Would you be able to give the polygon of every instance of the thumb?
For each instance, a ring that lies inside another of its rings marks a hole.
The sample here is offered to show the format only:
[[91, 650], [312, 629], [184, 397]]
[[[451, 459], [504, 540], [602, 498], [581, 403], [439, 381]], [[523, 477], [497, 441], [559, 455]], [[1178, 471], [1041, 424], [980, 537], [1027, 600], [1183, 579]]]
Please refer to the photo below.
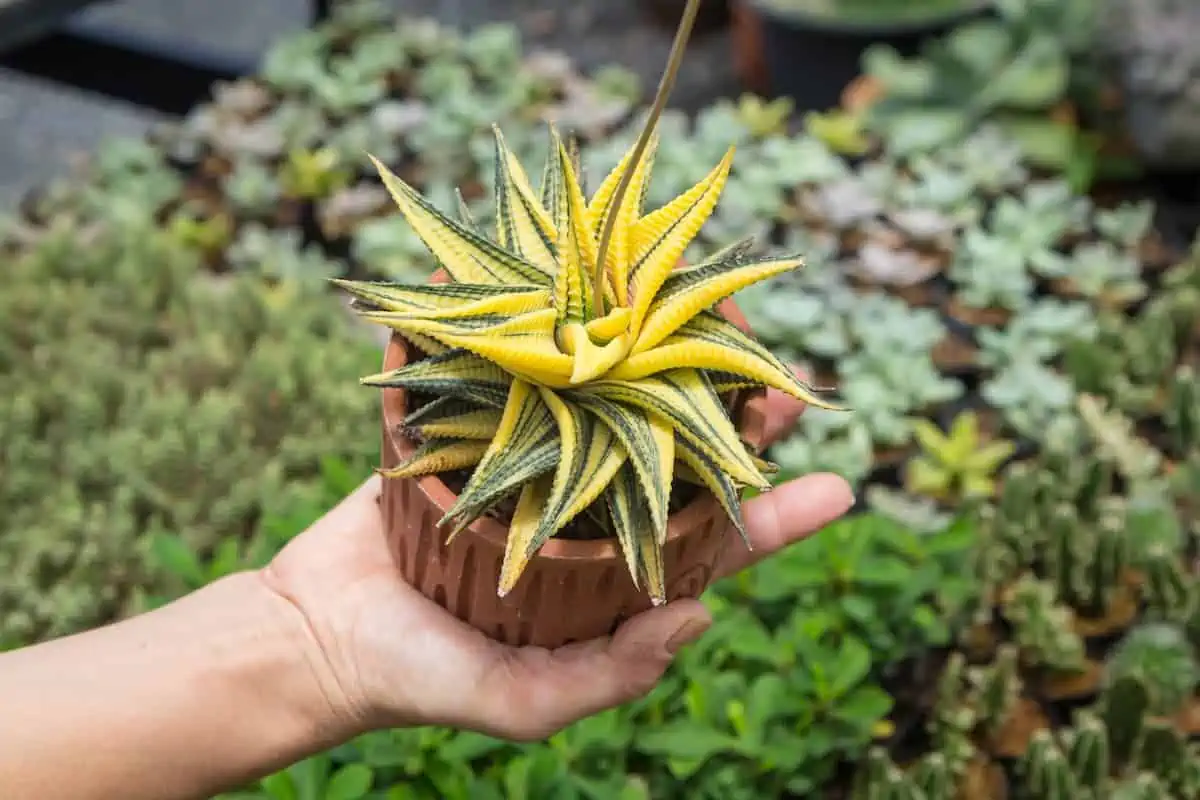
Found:
[[541, 739], [580, 719], [639, 698], [654, 688], [678, 651], [701, 636], [711, 624], [711, 616], [705, 606], [697, 600], [684, 599], [647, 611], [627, 621], [610, 637], [553, 650], [522, 685], [531, 691], [521, 692], [523, 729], [509, 731], [510, 737], [525, 740]]

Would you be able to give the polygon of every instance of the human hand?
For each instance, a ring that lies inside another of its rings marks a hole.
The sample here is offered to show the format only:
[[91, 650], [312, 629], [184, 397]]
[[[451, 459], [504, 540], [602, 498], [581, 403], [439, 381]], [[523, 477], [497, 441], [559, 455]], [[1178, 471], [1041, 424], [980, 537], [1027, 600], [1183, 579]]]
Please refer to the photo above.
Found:
[[[321, 661], [312, 674], [327, 676], [320, 685], [338, 725], [355, 732], [379, 728], [429, 724], [444, 725], [522, 741], [543, 739], [580, 718], [640, 697], [653, 688], [680, 647], [698, 638], [712, 622], [707, 609], [698, 600], [679, 600], [648, 611], [624, 623], [612, 636], [555, 649], [505, 646], [476, 631], [430, 601], [404, 581], [390, 556], [378, 504], [381, 478], [375, 476], [285, 548], [261, 574], [267, 585], [295, 606], [308, 634], [309, 658]], [[847, 482], [832, 474], [815, 474], [796, 479], [744, 504], [742, 515], [754, 548], [750, 551], [734, 536], [716, 569], [717, 578], [734, 574], [812, 533], [846, 512], [854, 501]], [[792, 426], [804, 407], [774, 390], [768, 394], [769, 418], [778, 422], [764, 434], [767, 441], [778, 439]]]

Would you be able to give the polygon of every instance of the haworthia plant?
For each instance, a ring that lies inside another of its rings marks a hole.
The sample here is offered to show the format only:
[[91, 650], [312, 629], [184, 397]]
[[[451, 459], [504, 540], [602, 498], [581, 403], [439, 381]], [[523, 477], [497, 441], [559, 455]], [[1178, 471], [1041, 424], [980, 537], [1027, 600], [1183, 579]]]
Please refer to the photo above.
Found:
[[793, 257], [752, 258], [746, 245], [732, 246], [693, 266], [680, 267], [680, 259], [712, 212], [731, 168], [733, 151], [695, 185], [659, 209], [646, 213], [642, 208], [657, 144], [656, 128], [698, 5], [692, 0], [684, 17], [662, 85], [641, 136], [589, 199], [583, 193], [577, 150], [551, 129], [551, 145], [538, 190], [499, 131], [495, 133], [495, 233], [489, 239], [467, 215], [453, 220], [376, 160], [382, 179], [406, 220], [449, 275], [449, 284], [420, 286], [342, 281], [364, 318], [389, 326], [432, 357], [365, 380], [369, 385], [412, 388], [468, 404], [455, 416], [435, 415], [438, 423], [411, 458], [384, 474], [398, 479], [468, 467], [472, 474], [443, 521], [452, 537], [504, 498], [516, 495], [498, 593], [508, 594], [539, 547], [597, 501], [602, 502], [633, 577], [657, 603], [666, 600], [662, 561], [673, 478], [686, 477], [712, 491], [740, 530], [738, 503], [741, 488], [769, 489], [769, 466], [749, 453], [717, 392], [731, 386], [770, 386], [816, 406], [833, 407], [761, 345], [710, 309], [737, 290], [802, 265]]

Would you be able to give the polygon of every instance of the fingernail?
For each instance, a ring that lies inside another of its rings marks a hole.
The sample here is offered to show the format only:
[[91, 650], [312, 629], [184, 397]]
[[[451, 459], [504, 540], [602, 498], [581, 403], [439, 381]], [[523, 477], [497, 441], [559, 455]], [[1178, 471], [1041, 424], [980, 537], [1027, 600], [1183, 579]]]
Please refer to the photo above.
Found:
[[672, 655], [676, 654], [682, 647], [697, 640], [710, 626], [710, 620], [694, 617], [687, 620], [668, 640], [666, 646], [667, 651]]

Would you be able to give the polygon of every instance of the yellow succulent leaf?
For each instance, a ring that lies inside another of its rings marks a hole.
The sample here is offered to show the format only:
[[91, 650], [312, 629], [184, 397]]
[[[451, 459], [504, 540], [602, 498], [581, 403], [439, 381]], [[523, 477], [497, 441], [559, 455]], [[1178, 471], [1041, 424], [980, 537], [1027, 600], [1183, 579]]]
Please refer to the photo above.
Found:
[[380, 474], [387, 478], [407, 478], [416, 477], [473, 466], [483, 457], [487, 447], [486, 442], [436, 439], [422, 444], [411, 456], [402, 463], [392, 468], [377, 470]]
[[555, 198], [557, 207], [553, 210], [557, 236], [556, 249], [558, 262], [554, 280], [554, 304], [558, 311], [558, 322], [586, 322], [592, 318], [597, 304], [593, 294], [593, 272], [597, 258], [596, 243], [588, 222], [586, 204], [567, 150], [559, 137], [554, 133], [553, 140], [559, 159], [560, 186]]
[[690, 368], [723, 372], [743, 376], [758, 384], [776, 388], [810, 405], [833, 410], [843, 410], [842, 406], [831, 403], [818, 396], [813, 389], [764, 347], [733, 325], [714, 314], [706, 312], [695, 318], [654, 348], [632, 356], [616, 366], [608, 374], [609, 379], [633, 381], [675, 368]]
[[496, 190], [497, 240], [500, 245], [522, 256], [550, 276], [556, 272], [556, 233], [550, 218], [535, 195], [522, 165], [508, 147], [499, 128], [493, 125], [496, 150]]
[[408, 223], [457, 283], [508, 284], [531, 284], [546, 285], [549, 277], [536, 266], [471, 231], [433, 207], [427, 200], [371, 155], [372, 162], [379, 172], [385, 186]]
[[636, 381], [599, 380], [576, 391], [595, 393], [610, 400], [639, 407], [670, 422], [680, 435], [695, 445], [736, 481], [762, 489], [769, 488], [769, 482], [759, 473], [720, 401], [702, 374], [695, 370], [677, 369]]
[[665, 339], [701, 312], [741, 289], [765, 279], [781, 274], [802, 265], [802, 259], [785, 258], [760, 261], [715, 263], [678, 271], [666, 280], [651, 304], [644, 321], [638, 329], [638, 338], [631, 353], [636, 354], [650, 349]]
[[632, 263], [629, 276], [633, 312], [632, 329], [639, 332], [644, 319], [660, 288], [677, 265], [687, 246], [696, 236], [714, 209], [729, 172], [734, 151], [731, 147], [720, 164], [701, 182], [662, 209], [666, 214], [653, 213], [636, 224]]
[[628, 351], [629, 340], [627, 336], [622, 336], [603, 345], [595, 345], [589, 336], [584, 325], [580, 323], [571, 323], [559, 330], [563, 349], [573, 358], [573, 369], [570, 379], [570, 385], [580, 385], [603, 375], [623, 358]]
[[963, 477], [963, 482], [962, 489], [964, 497], [971, 498], [984, 498], [991, 497], [995, 491], [995, 485], [994, 480], [987, 476], [975, 474], [968, 474]]
[[616, 435], [626, 450], [630, 464], [641, 486], [654, 531], [660, 542], [666, 537], [675, 455], [675, 433], [670, 423], [635, 406], [611, 401], [597, 394], [583, 393], [570, 393], [569, 400], [578, 403], [595, 416]]
[[617, 307], [629, 306], [629, 267], [632, 254], [631, 238], [640, 214], [641, 204], [649, 178], [658, 137], [655, 131], [638, 165], [632, 167], [627, 188], [621, 200], [621, 208], [613, 210], [612, 206], [617, 188], [634, 155], [637, 146], [635, 142], [616, 167], [606, 178], [592, 200], [588, 210], [593, 226], [593, 234], [599, 240], [611, 214], [617, 215], [613, 221], [604, 268], [607, 282]]
[[501, 417], [501, 411], [485, 408], [478, 409], [412, 426], [423, 438], [447, 438], [481, 440], [490, 440], [495, 436]]
[[905, 485], [907, 490], [916, 494], [926, 495], [935, 498], [944, 498], [949, 488], [948, 483], [949, 477], [947, 473], [931, 462], [924, 458], [919, 457], [910, 460], [906, 466], [905, 473]]
[[547, 504], [551, 489], [550, 475], [546, 474], [525, 485], [520, 494], [505, 543], [505, 552], [499, 576], [498, 595], [503, 598], [513, 589], [533, 556], [544, 541], [537, 541], [541, 527], [540, 522]]
[[1012, 443], [1005, 441], [997, 441], [985, 445], [966, 457], [964, 467], [968, 470], [989, 474], [993, 472], [1015, 452], [1015, 447]]
[[537, 391], [530, 383], [519, 379], [513, 381], [509, 396], [484, 455], [453, 505], [445, 514], [442, 523], [455, 519], [457, 524], [452, 536], [462, 530], [502, 498], [539, 475], [552, 470], [560, 457], [555, 421]]
[[912, 421], [913, 436], [922, 450], [941, 461], [945, 461], [944, 455], [947, 449], [948, 439], [938, 426], [928, 419], [917, 418]]
[[588, 335], [594, 340], [605, 341], [613, 339], [620, 335], [628, 332], [632, 313], [628, 307], [613, 308], [604, 316], [594, 319], [587, 323], [586, 328]]

